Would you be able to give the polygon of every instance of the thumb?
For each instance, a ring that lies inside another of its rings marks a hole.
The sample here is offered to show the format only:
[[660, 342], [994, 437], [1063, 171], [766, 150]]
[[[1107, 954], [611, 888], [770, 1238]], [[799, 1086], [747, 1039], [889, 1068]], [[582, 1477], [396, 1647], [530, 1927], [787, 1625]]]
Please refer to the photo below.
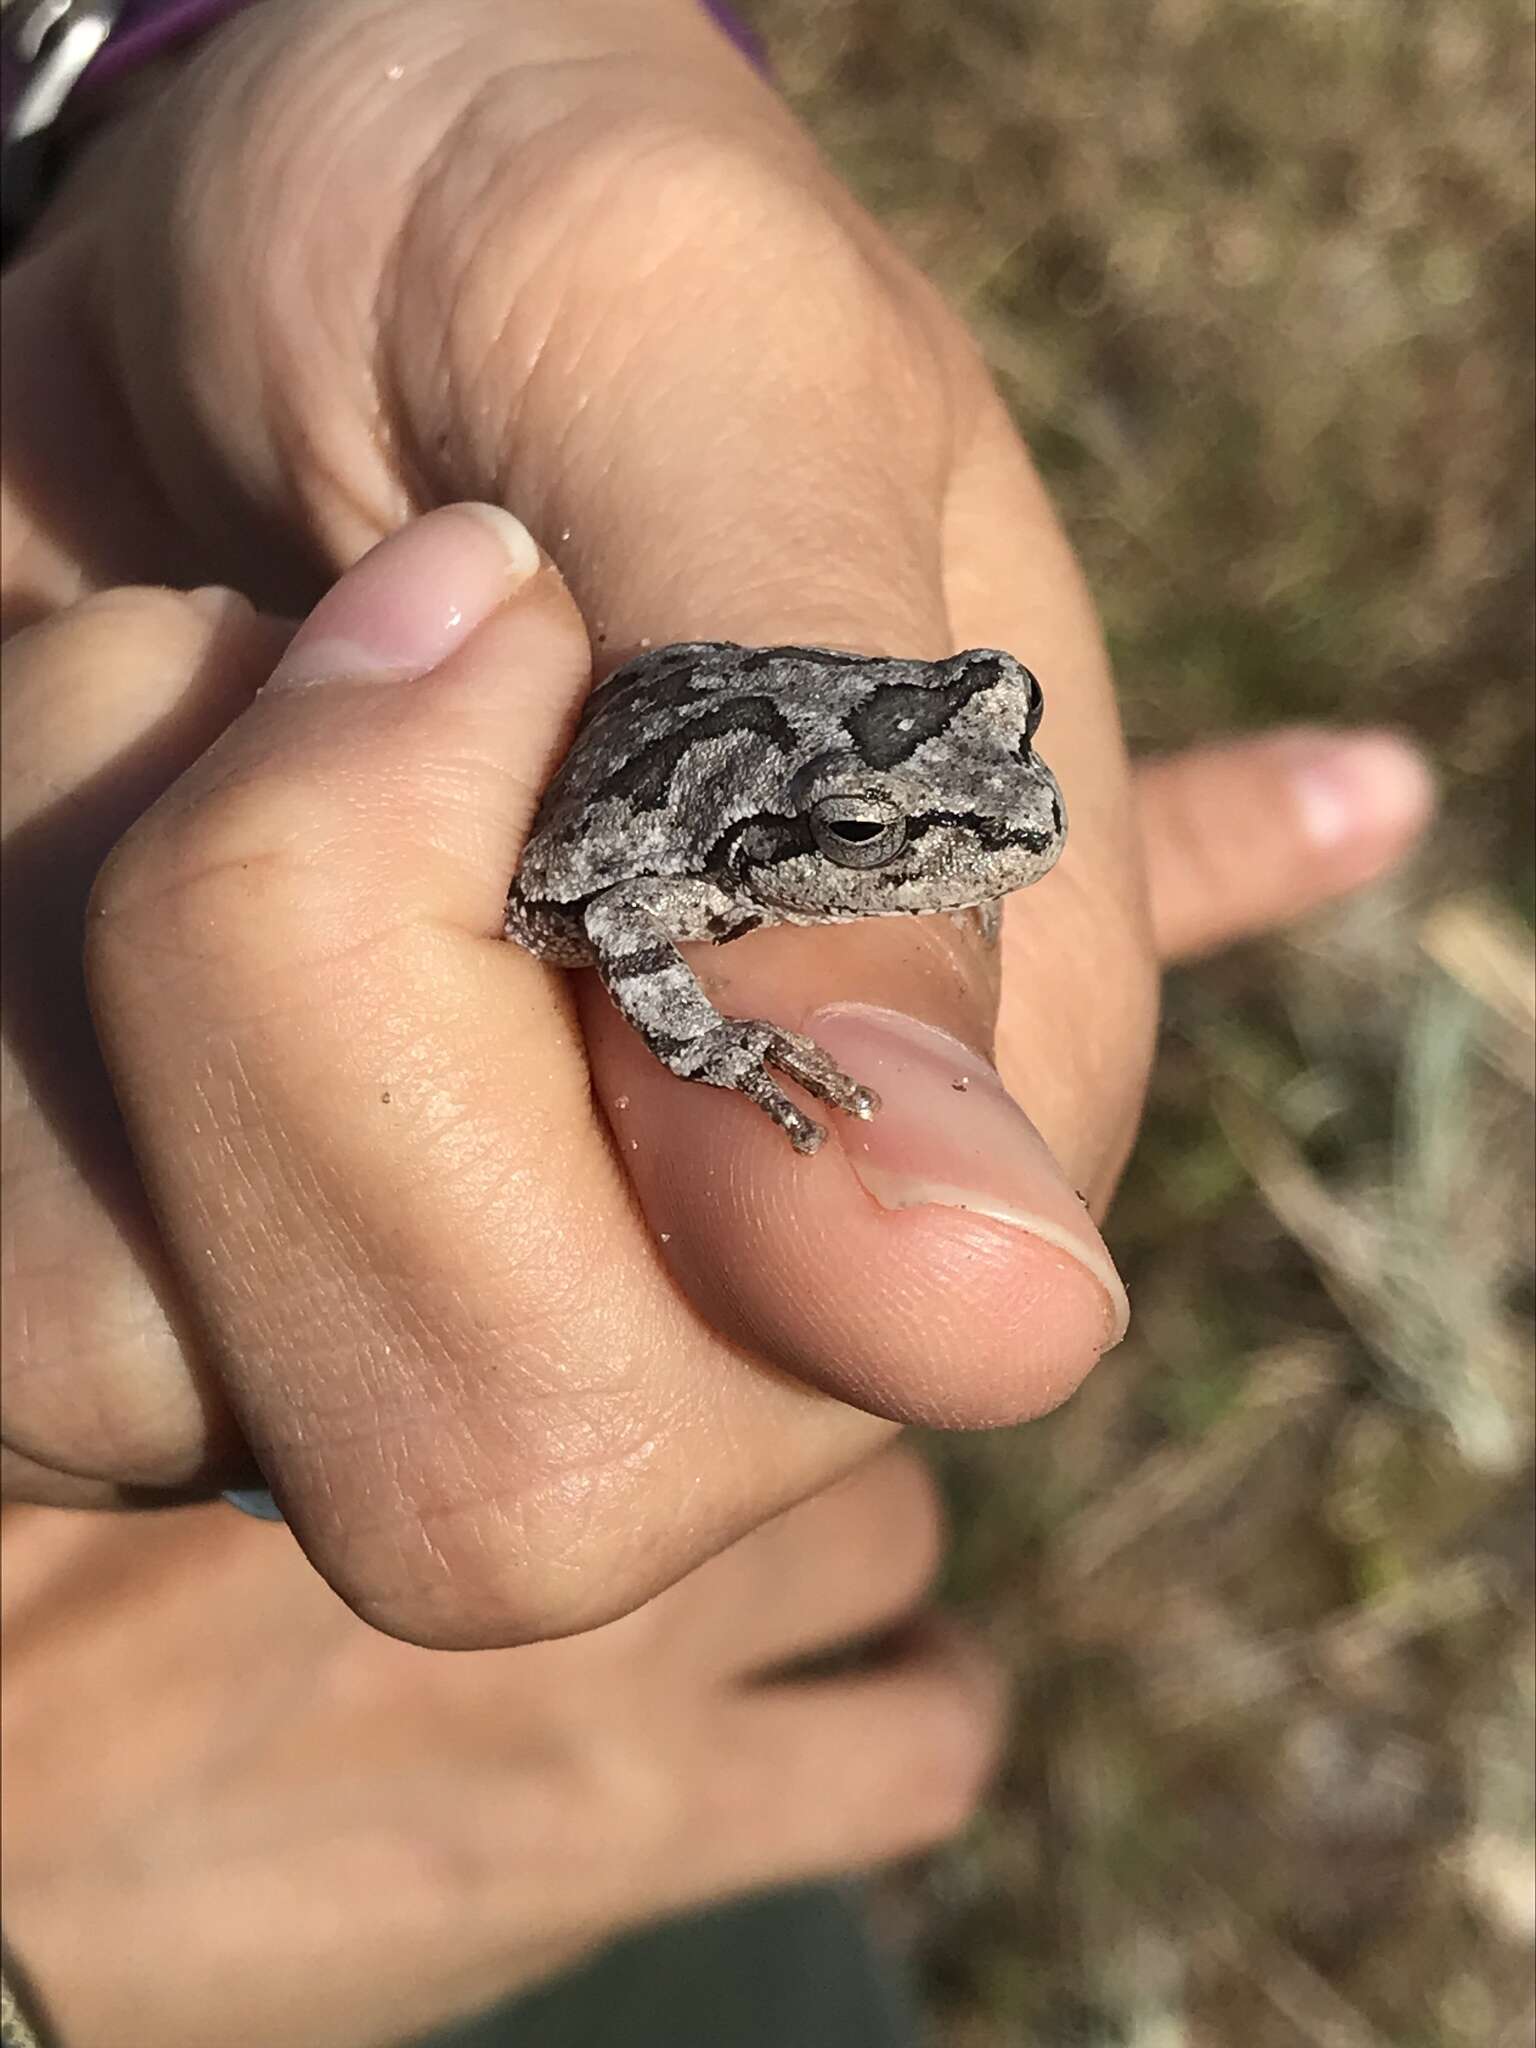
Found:
[[1406, 739], [1386, 730], [1341, 733], [1299, 727], [1197, 748], [1140, 765], [1136, 790], [1157, 949], [1166, 962], [1200, 955], [1287, 923], [1375, 878], [1404, 854], [1432, 815], [1435, 790], [1423, 755]]

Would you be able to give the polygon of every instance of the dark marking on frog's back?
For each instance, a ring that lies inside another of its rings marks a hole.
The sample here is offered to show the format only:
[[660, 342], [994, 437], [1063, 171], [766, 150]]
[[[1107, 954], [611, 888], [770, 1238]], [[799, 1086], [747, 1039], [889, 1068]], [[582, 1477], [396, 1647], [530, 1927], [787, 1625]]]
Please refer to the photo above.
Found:
[[775, 699], [765, 695], [731, 695], [714, 699], [709, 708], [682, 721], [620, 762], [594, 789], [595, 798], [624, 798], [640, 811], [662, 809], [672, 798], [672, 780], [681, 761], [700, 743], [716, 737], [733, 738], [750, 731], [789, 757], [797, 745], [796, 729]]
[[995, 661], [972, 662], [959, 676], [934, 684], [892, 683], [879, 685], [849, 712], [843, 724], [859, 756], [873, 768], [886, 771], [908, 760], [919, 746], [941, 734], [971, 699], [1001, 681], [1001, 665]]
[[[979, 909], [995, 938], [998, 899], [1047, 872], [1060, 851], [1066, 823], [1050, 770], [1031, 749], [1043, 702], [1038, 685], [1011, 655], [980, 647], [935, 662], [853, 654], [836, 649], [691, 641], [648, 650], [616, 669], [592, 693], [567, 756], [549, 783], [507, 897], [505, 936], [560, 967], [592, 966], [645, 1045], [678, 1077], [734, 1092], [772, 1118], [798, 1152], [813, 1152], [826, 1134], [780, 1084], [787, 1083], [851, 1117], [868, 1118], [878, 1102], [811, 1040], [764, 1020], [725, 1015], [678, 947], [704, 938], [723, 944], [765, 924], [839, 924], [861, 917]], [[895, 814], [904, 825], [884, 863], [839, 856]]]
[[582, 722], [587, 731], [621, 720], [626, 727], [654, 723], [664, 714], [681, 711], [722, 694], [720, 681], [691, 661], [643, 665], [637, 662], [617, 671], [595, 689], [587, 703]]

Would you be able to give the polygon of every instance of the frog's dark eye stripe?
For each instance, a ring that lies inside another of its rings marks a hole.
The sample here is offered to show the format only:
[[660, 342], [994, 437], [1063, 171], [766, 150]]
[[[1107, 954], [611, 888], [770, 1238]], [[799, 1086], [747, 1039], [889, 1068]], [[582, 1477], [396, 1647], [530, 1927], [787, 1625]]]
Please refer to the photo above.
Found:
[[728, 872], [746, 866], [768, 866], [809, 853], [814, 848], [808, 823], [803, 816], [788, 817], [772, 812], [760, 812], [734, 824], [706, 849], [702, 864], [704, 873]]
[[962, 813], [949, 810], [933, 810], [915, 815], [908, 821], [908, 841], [915, 841], [934, 828], [947, 827], [971, 836], [986, 851], [999, 851], [1010, 848], [1018, 848], [1035, 853], [1046, 853], [1055, 843], [1055, 834], [1042, 829], [1009, 826], [1005, 821], [973, 813]]

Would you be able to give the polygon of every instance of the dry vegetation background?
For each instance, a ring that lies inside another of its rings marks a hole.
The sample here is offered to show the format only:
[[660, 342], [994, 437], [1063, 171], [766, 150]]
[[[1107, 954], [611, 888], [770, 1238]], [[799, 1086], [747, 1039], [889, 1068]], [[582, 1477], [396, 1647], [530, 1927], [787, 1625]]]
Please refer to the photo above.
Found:
[[1173, 980], [1147, 1129], [1110, 1230], [1138, 1308], [1132, 1338], [1065, 1412], [1028, 1430], [937, 1445], [956, 1503], [955, 1594], [979, 1614], [1018, 1674], [1018, 1740], [991, 1812], [960, 1850], [898, 1885], [888, 1908], [914, 1949], [941, 2048], [1523, 2048], [1533, 2041], [1532, 1262], [1533, 1029], [1532, 708], [1532, 18], [1528, 0], [758, 0], [749, 8], [786, 90], [846, 177], [948, 293], [981, 337], [1083, 555], [1109, 629], [1133, 742], [1151, 747], [1295, 717], [1397, 720], [1431, 746], [1444, 781], [1444, 817], [1413, 871], [1341, 913]]

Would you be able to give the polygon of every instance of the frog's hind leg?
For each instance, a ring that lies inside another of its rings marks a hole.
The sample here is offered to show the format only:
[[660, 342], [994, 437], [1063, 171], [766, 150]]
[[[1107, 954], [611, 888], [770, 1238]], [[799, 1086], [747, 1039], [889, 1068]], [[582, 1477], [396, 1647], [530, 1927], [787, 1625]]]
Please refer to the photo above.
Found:
[[525, 897], [515, 879], [509, 890], [505, 908], [503, 930], [504, 937], [552, 965], [570, 969], [592, 965], [593, 952], [574, 913], [561, 906]]
[[768, 1070], [774, 1068], [823, 1101], [859, 1118], [868, 1118], [878, 1105], [873, 1093], [847, 1077], [813, 1041], [764, 1021], [723, 1017], [712, 1004], [661, 922], [651, 894], [658, 885], [643, 882], [617, 885], [588, 904], [584, 921], [598, 973], [616, 1004], [658, 1059], [678, 1076], [740, 1093], [772, 1117], [800, 1153], [814, 1153], [824, 1141], [826, 1132], [776, 1085]]

